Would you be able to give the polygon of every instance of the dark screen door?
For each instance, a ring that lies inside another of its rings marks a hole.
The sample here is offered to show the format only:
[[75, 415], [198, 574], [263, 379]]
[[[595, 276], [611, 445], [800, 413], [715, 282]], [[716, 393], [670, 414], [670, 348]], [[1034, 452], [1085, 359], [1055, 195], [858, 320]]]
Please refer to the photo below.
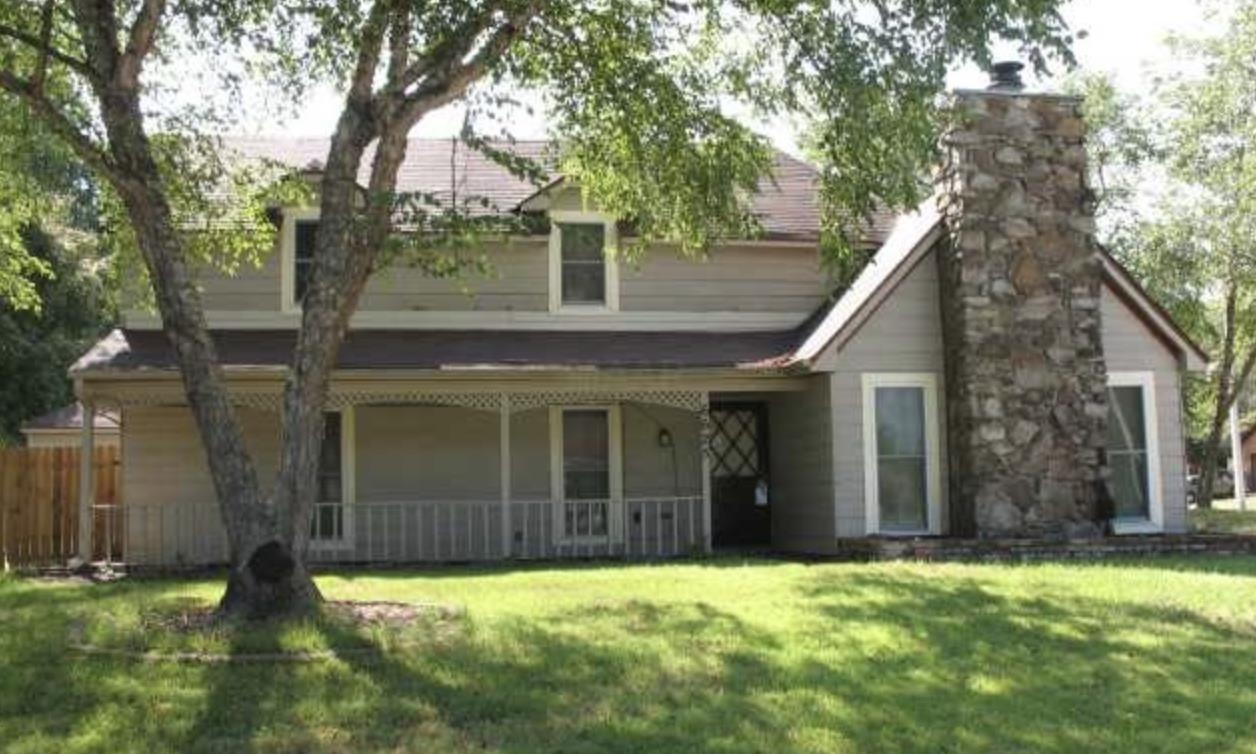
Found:
[[717, 547], [767, 546], [771, 541], [771, 515], [768, 485], [767, 428], [766, 404], [761, 403], [716, 403], [711, 406], [712, 542]]

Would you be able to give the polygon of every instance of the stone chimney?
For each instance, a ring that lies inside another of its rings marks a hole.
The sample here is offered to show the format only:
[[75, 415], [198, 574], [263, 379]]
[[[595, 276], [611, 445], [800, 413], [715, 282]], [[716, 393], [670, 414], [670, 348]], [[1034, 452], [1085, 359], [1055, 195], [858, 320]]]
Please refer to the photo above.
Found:
[[957, 122], [943, 137], [944, 163], [939, 191], [950, 235], [938, 257], [941, 268], [951, 486], [951, 530], [957, 536], [1074, 538], [1102, 535], [1101, 521], [1107, 517], [1103, 481], [1106, 420], [1106, 376], [1100, 328], [1101, 269], [1097, 251], [1091, 192], [1088, 188], [1080, 98], [1023, 92], [1017, 63], [996, 65], [990, 89], [954, 93]]

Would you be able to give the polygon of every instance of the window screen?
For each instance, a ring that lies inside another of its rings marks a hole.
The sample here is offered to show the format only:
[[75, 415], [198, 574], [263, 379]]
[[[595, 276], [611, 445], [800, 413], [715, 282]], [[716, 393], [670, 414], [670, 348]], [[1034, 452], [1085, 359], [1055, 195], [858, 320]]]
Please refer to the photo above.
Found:
[[299, 221], [295, 223], [294, 256], [294, 294], [296, 303], [300, 303], [303, 299], [308, 288], [313, 265], [315, 246], [317, 240], [318, 226], [318, 221]]
[[606, 536], [608, 532], [608, 517], [610, 492], [609, 419], [607, 410], [580, 410], [563, 411], [563, 444], [564, 523], [566, 536]]
[[1149, 495], [1149, 464], [1143, 387], [1139, 386], [1113, 386], [1108, 388], [1109, 417], [1106, 446], [1110, 470], [1109, 489], [1116, 505], [1116, 518], [1148, 518], [1150, 514]]
[[880, 526], [883, 531], [923, 531], [928, 529], [927, 466], [925, 426], [924, 389], [917, 387], [877, 387], [875, 391], [876, 442], [877, 448], [877, 480]]
[[606, 300], [606, 269], [605, 248], [606, 242], [605, 225], [593, 224], [560, 224], [561, 254], [561, 291], [563, 304], [604, 304]]

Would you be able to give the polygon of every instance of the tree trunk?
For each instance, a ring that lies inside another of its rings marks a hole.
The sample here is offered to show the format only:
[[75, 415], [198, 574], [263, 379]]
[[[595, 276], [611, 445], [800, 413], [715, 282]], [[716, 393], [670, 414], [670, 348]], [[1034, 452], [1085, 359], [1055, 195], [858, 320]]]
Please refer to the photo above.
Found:
[[105, 176], [117, 191], [136, 235], [137, 245], [149, 273], [165, 333], [175, 353], [189, 407], [196, 422], [229, 543], [231, 566], [228, 588], [219, 609], [251, 617], [312, 610], [320, 597], [304, 565], [291, 556], [291, 540], [281, 537], [274, 506], [263, 501], [254, 465], [248, 452], [204, 314], [200, 296], [185, 259], [184, 248], [144, 122], [140, 99], [139, 73], [164, 6], [161, 2], [144, 5], [125, 51], [118, 48], [118, 20], [111, 5], [81, 0], [74, 7], [87, 61], [98, 76], [92, 81], [113, 167]]
[[1232, 399], [1233, 370], [1235, 358], [1237, 308], [1238, 291], [1231, 281], [1226, 287], [1224, 317], [1224, 334], [1221, 358], [1217, 373], [1216, 386], [1216, 399], [1213, 416], [1203, 451], [1196, 501], [1197, 506], [1204, 509], [1211, 508], [1221, 436]]

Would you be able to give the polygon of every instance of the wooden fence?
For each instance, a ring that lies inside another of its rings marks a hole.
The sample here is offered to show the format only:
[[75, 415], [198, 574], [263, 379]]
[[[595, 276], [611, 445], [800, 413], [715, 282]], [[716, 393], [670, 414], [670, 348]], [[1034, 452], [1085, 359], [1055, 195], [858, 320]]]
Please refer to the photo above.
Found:
[[[0, 547], [5, 567], [33, 567], [62, 564], [77, 554], [79, 513], [80, 449], [72, 447], [0, 449]], [[121, 500], [119, 485], [120, 459], [119, 448], [106, 446], [95, 448], [93, 459], [95, 490], [94, 502], [99, 505], [118, 504]], [[106, 534], [104, 510], [94, 514], [93, 560], [120, 556], [122, 547], [122, 532], [113, 532], [111, 542]]]

